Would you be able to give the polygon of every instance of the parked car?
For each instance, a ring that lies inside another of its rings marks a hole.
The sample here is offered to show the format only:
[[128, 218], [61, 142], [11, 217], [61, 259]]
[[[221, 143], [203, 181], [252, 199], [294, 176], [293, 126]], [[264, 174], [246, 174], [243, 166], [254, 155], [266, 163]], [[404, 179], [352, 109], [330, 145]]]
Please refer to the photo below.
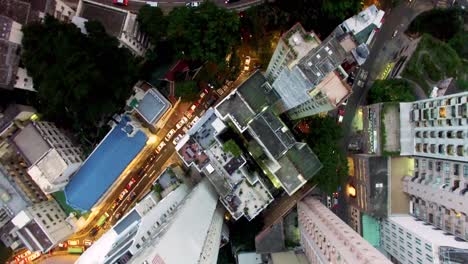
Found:
[[185, 6], [190, 7], [198, 7], [200, 4], [200, 2], [190, 2], [185, 4], [187, 5]]
[[190, 122], [191, 127], [192, 126], [200, 120], [201, 119], [197, 116], [193, 117], [195, 118]]
[[182, 134], [178, 134], [180, 135], [176, 136], [172, 143], [175, 145], [177, 145], [179, 141], [183, 138], [184, 135]]
[[[161, 151], [166, 145], [166, 144], [163, 140], [158, 146], [155, 151], [158, 155]], [[166, 137], [167, 139], [167, 136]]]
[[116, 214], [115, 213], [114, 218], [115, 220], [119, 220], [122, 215], [120, 212]]
[[117, 198], [113, 203], [111, 207], [111, 210], [113, 210], [118, 206], [119, 202], [119, 201]]
[[78, 240], [68, 240], [68, 242], [67, 242], [69, 246], [76, 246], [80, 243], [79, 242]]
[[176, 128], [179, 129], [188, 121], [188, 118], [184, 116], [185, 117], [181, 117], [183, 118], [176, 124]]
[[96, 226], [94, 227], [90, 230], [89, 235], [93, 237], [98, 233], [99, 229], [99, 228], [100, 227]]
[[85, 241], [84, 239], [84, 244], [86, 247], [90, 247], [92, 245], [92, 241], [87, 239]]
[[113, 4], [117, 5], [128, 6], [128, 0], [113, 0]]
[[132, 192], [127, 199], [129, 202], [133, 201], [133, 199], [134, 201], [137, 195], [135, 192]]
[[130, 190], [132, 187], [136, 182], [137, 181], [133, 178], [131, 178], [131, 179], [128, 183], [126, 187], [127, 190]]
[[122, 200], [128, 192], [128, 191], [129, 190], [125, 189], [120, 193], [119, 198], [119, 200]]
[[332, 204], [332, 200], [330, 196], [327, 196], [327, 207], [330, 208], [331, 208]]
[[337, 122], [338, 124], [342, 123], [345, 113], [345, 109], [344, 106], [340, 106], [342, 107], [339, 107], [338, 111]]
[[167, 142], [172, 138], [176, 131], [175, 129], [171, 129], [167, 134], [165, 138], [165, 142], [166, 140]]
[[397, 36], [398, 32], [398, 30], [395, 30], [393, 33], [392, 38], [395, 38]]

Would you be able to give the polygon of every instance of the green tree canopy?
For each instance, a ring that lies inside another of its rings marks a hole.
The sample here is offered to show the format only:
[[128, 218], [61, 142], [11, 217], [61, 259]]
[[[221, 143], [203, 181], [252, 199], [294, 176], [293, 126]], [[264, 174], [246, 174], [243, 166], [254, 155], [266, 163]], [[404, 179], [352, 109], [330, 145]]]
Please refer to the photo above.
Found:
[[441, 40], [446, 41], [450, 39], [457, 33], [463, 30], [464, 22], [465, 19], [468, 18], [468, 12], [464, 10], [457, 8], [452, 8], [448, 9], [433, 9], [422, 13], [415, 18], [408, 27], [407, 33], [427, 33]]
[[197, 98], [199, 91], [196, 82], [192, 81], [184, 81], [180, 82], [176, 82], [175, 87], [175, 96], [177, 97], [181, 97], [182, 101], [192, 101]]
[[331, 193], [336, 191], [338, 187], [343, 183], [348, 174], [348, 166], [346, 157], [341, 151], [338, 146], [338, 142], [342, 136], [342, 129], [331, 116], [327, 116], [325, 117], [313, 117], [309, 122], [310, 132], [306, 137], [306, 141], [317, 156], [321, 162], [323, 166], [319, 173], [312, 178], [313, 182], [317, 183], [319, 188], [326, 193]]
[[240, 148], [233, 139], [231, 139], [227, 141], [223, 144], [223, 150], [226, 152], [230, 152], [234, 157], [238, 157], [242, 154], [242, 150]]
[[417, 100], [412, 91], [412, 84], [405, 80], [401, 79], [390, 79], [388, 80], [376, 80], [372, 86], [368, 94], [368, 100], [371, 104], [375, 103], [386, 102], [409, 102]]
[[172, 10], [168, 17], [168, 24], [167, 37], [171, 40], [176, 51], [181, 57], [193, 60], [209, 61], [216, 62], [222, 62], [226, 55], [239, 40], [239, 20], [237, 14], [217, 6], [213, 3], [208, 1], [203, 3], [198, 7], [177, 7]]
[[99, 132], [95, 127], [104, 124], [105, 119], [123, 107], [126, 98], [130, 95], [137, 71], [136, 62], [127, 49], [118, 47], [118, 43], [116, 39], [107, 35], [102, 25], [97, 22], [89, 22], [85, 24], [89, 35], [83, 35], [75, 25], [61, 22], [52, 17], [46, 16], [44, 23], [32, 23], [22, 28], [24, 35], [22, 42], [23, 49], [22, 60], [28, 72], [34, 80], [34, 88], [38, 91], [36, 107], [48, 120], [55, 121], [58, 125], [82, 135], [89, 139], [96, 139]]
[[162, 38], [166, 36], [167, 26], [167, 21], [162, 11], [159, 7], [153, 7], [148, 5], [144, 5], [139, 11], [137, 19], [140, 25], [140, 29], [147, 34], [152, 44], [157, 44]]

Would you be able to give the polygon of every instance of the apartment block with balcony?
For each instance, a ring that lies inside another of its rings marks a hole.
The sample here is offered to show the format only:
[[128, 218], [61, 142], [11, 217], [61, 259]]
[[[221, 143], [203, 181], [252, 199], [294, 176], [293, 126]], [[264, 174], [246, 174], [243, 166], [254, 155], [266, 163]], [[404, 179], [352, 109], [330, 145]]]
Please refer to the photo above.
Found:
[[38, 203], [26, 208], [15, 216], [12, 221], [16, 228], [16, 234], [31, 252], [39, 251], [42, 252], [47, 252], [61, 242], [67, 239], [74, 231], [73, 225], [67, 221], [67, 215], [54, 200]]
[[282, 35], [278, 43], [267, 68], [265, 75], [270, 82], [274, 81], [285, 67], [291, 68], [297, 64], [301, 58], [303, 58], [307, 53], [320, 44], [320, 40], [316, 34], [312, 32], [306, 32], [300, 23], [298, 23]]
[[468, 197], [466, 194], [468, 190], [468, 163], [464, 162], [418, 157], [414, 157], [414, 172], [413, 176], [406, 176], [403, 181], [403, 191], [409, 195], [410, 199], [410, 213], [417, 218], [431, 224], [464, 240], [468, 240]]
[[381, 223], [381, 246], [388, 256], [394, 263], [409, 264], [457, 263], [468, 263], [468, 243], [464, 241], [460, 240], [455, 237], [421, 221], [419, 221], [408, 215], [395, 215], [384, 219]]
[[384, 264], [391, 263], [386, 257], [365, 240], [349, 226], [319, 201], [311, 197], [307, 197], [298, 203], [299, 230], [301, 235], [301, 243], [310, 264], [321, 263], [351, 263], [356, 264], [363, 263]]
[[28, 167], [27, 172], [44, 193], [47, 194], [61, 190], [64, 188], [72, 174], [79, 168], [82, 163], [81, 150], [73, 144], [69, 138], [52, 123], [40, 121], [41, 122], [31, 122], [13, 136], [12, 135], [11, 141], [19, 155], [24, 161], [24, 166]]
[[430, 158], [438, 158], [464, 162], [468, 161], [468, 132], [465, 130], [468, 125], [468, 92], [465, 92], [446, 96], [417, 101], [410, 103], [401, 103], [400, 108], [401, 136], [401, 155], [412, 155]]
[[468, 240], [468, 197], [466, 193], [468, 189], [468, 133], [466, 129], [468, 125], [467, 121], [468, 111], [468, 92], [455, 94], [408, 103], [400, 103], [401, 141], [401, 154], [412, 156], [414, 160], [414, 174], [403, 178], [403, 191], [410, 197], [410, 214], [417, 218], [461, 239]]

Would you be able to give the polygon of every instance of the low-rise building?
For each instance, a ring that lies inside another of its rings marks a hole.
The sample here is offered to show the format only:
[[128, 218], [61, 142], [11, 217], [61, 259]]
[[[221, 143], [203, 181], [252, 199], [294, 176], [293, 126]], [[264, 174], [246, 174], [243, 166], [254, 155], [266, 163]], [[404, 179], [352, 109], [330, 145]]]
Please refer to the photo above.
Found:
[[[127, 47], [134, 55], [143, 56], [150, 44], [146, 34], [140, 31], [137, 20], [137, 14], [129, 11], [125, 9], [110, 5], [101, 1], [85, 0], [80, 0], [75, 15], [84, 19], [73, 20], [73, 23], [77, 24], [78, 27], [83, 28], [82, 24], [89, 20], [95, 20], [100, 22], [104, 27], [108, 34], [117, 38], [122, 46]], [[146, 4], [143, 2], [134, 2], [141, 7]]]
[[72, 174], [78, 169], [82, 162], [81, 153], [80, 148], [76, 147], [67, 136], [63, 133], [51, 122], [38, 121], [30, 123], [13, 136], [11, 140], [16, 149], [26, 162], [28, 166], [27, 172], [44, 193], [49, 194], [63, 189], [68, 182]]
[[351, 189], [347, 191], [348, 195], [347, 199], [348, 203], [356, 207], [361, 213], [365, 213], [377, 217], [382, 217], [387, 216], [388, 184], [388, 157], [375, 156], [366, 154], [356, 154], [352, 156], [353, 162], [348, 166], [353, 166], [354, 175], [350, 175], [348, 182]]
[[25, 209], [16, 215], [12, 220], [12, 222], [16, 228], [16, 233], [21, 240], [31, 252], [39, 251], [44, 253], [47, 252], [59, 243], [64, 241], [74, 232], [73, 227], [67, 220], [67, 217], [65, 213], [54, 200], [51, 200], [35, 204]]
[[107, 192], [118, 178], [131, 162], [136, 157], [146, 144], [148, 137], [142, 132], [138, 122], [136, 122], [127, 114], [122, 116], [117, 116], [117, 123], [112, 122], [112, 128], [100, 143], [83, 163], [83, 164], [69, 182], [64, 191], [68, 205], [78, 210], [88, 211], [102, 200]]
[[243, 155], [236, 156], [225, 150], [223, 146], [227, 140], [221, 136], [227, 129], [226, 124], [215, 114], [214, 109], [210, 108], [188, 132], [176, 146], [177, 152], [187, 166], [193, 166], [207, 177], [214, 186], [220, 197], [221, 201], [232, 216], [236, 220], [244, 215], [248, 220], [252, 220], [256, 216], [273, 201], [273, 197], [256, 172], [249, 167], [245, 158]]

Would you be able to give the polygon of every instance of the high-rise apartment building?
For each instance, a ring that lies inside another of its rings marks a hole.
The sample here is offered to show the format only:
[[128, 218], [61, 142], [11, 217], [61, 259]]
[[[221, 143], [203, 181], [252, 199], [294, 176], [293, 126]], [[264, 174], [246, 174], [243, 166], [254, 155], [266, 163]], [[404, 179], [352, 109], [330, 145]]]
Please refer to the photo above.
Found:
[[306, 32], [300, 23], [298, 23], [282, 35], [271, 58], [265, 74], [267, 79], [272, 82], [276, 79], [281, 71], [286, 67], [291, 68], [297, 64], [301, 58], [302, 58], [309, 52], [320, 44], [320, 39], [312, 32]]
[[266, 74], [273, 87], [280, 96], [283, 104], [282, 111], [287, 113], [293, 119], [298, 119], [334, 109], [346, 100], [351, 93], [351, 88], [347, 81], [348, 73], [354, 70], [356, 65], [362, 65], [369, 54], [367, 43], [371, 40], [376, 29], [382, 26], [380, 22], [384, 13], [373, 5], [341, 24], [322, 42], [312, 33], [308, 33], [298, 24], [284, 34], [281, 38], [269, 64]]
[[14, 136], [11, 140], [17, 151], [24, 160], [28, 167], [27, 172], [34, 181], [40, 188], [46, 194], [62, 190], [68, 182], [70, 177], [79, 167], [82, 163], [81, 152], [80, 148], [76, 147], [67, 136], [58, 129], [53, 123], [40, 121], [41, 122], [31, 122]]
[[410, 214], [423, 221], [465, 240], [468, 240], [468, 197], [466, 193], [468, 189], [468, 135], [467, 131], [468, 123], [468, 92], [455, 94], [413, 102], [413, 103], [400, 103], [401, 141], [401, 155], [408, 155], [414, 158], [414, 173], [405, 177], [403, 181], [403, 191], [410, 196]]
[[351, 263], [356, 264], [363, 263], [376, 264], [391, 263], [386, 257], [366, 241], [362, 237], [319, 201], [311, 197], [307, 197], [298, 203], [298, 207], [299, 227], [301, 235], [301, 243], [308, 259], [311, 264], [320, 263]]
[[381, 228], [381, 246], [387, 253], [392, 261], [396, 263], [409, 264], [458, 263], [468, 263], [468, 243], [458, 239], [453, 236], [443, 232], [432, 226], [419, 221], [408, 215], [396, 215], [387, 218], [382, 221]]
[[228, 232], [223, 222], [224, 210], [218, 202], [218, 196], [208, 181], [204, 180], [192, 189], [188, 188], [185, 184], [180, 185], [162, 199], [157, 198], [154, 192], [149, 194], [87, 250], [78, 260], [76, 264], [129, 263], [216, 263], [217, 257], [220, 245], [228, 240]]
[[34, 204], [19, 213], [12, 219], [12, 223], [16, 226], [16, 234], [29, 250], [33, 252], [36, 251], [47, 252], [61, 242], [68, 238], [73, 232], [73, 226], [67, 222], [67, 215], [54, 200]]

